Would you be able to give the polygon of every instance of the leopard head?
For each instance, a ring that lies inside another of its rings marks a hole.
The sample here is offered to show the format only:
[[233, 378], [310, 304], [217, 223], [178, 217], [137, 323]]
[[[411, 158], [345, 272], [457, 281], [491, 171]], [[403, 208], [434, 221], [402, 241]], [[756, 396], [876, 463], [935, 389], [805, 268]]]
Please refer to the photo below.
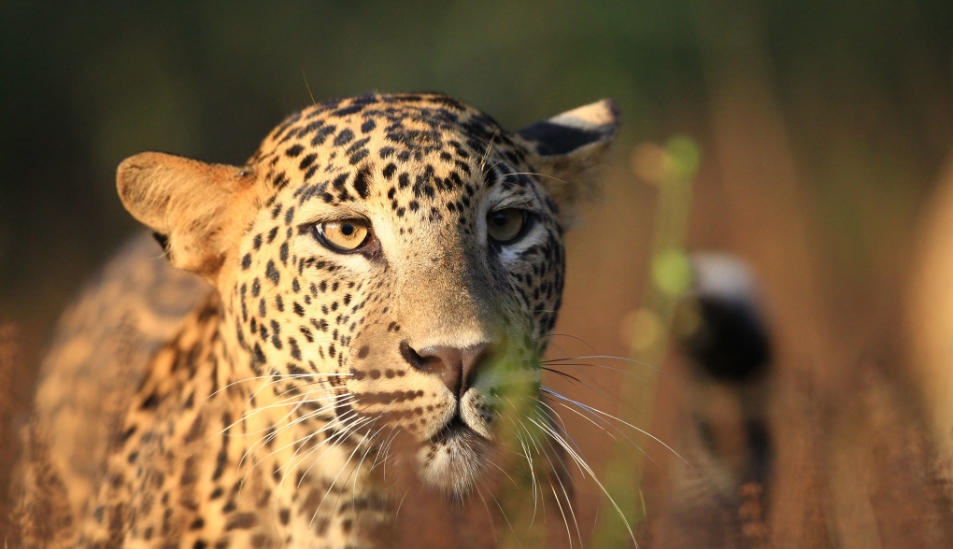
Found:
[[125, 160], [118, 169], [118, 194], [133, 216], [164, 237], [168, 256], [175, 266], [201, 274], [215, 285], [223, 299], [223, 324], [233, 369], [273, 378], [275, 395], [304, 395], [324, 424], [337, 421], [338, 430], [370, 438], [381, 429], [398, 427], [416, 440], [417, 471], [425, 481], [456, 495], [465, 494], [484, 471], [506, 387], [519, 383], [538, 393], [539, 363], [559, 308], [564, 279], [563, 235], [577, 200], [595, 185], [594, 173], [617, 130], [617, 114], [611, 102], [600, 100], [510, 134], [483, 112], [440, 94], [377, 94], [322, 103], [293, 114], [272, 131], [243, 166], [214, 165], [160, 153], [143, 153]]

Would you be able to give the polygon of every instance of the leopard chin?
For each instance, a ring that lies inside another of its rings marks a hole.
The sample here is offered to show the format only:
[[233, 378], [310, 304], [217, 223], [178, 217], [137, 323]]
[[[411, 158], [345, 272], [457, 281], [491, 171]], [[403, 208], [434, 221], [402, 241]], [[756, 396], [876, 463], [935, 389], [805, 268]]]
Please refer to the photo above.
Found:
[[490, 441], [478, 433], [457, 416], [435, 435], [422, 444], [417, 454], [420, 478], [427, 484], [454, 498], [462, 498], [468, 495], [487, 468]]

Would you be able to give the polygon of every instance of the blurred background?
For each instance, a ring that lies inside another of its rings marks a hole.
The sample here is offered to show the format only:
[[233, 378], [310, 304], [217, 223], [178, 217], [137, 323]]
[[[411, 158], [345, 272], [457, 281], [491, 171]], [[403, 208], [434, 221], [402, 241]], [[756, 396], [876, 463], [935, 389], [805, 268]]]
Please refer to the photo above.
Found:
[[[553, 379], [553, 386], [641, 426], [687, 455], [687, 466], [649, 438], [637, 438], [649, 459], [624, 453], [580, 419], [569, 426], [595, 469], [618, 480], [609, 491], [636, 496], [625, 509], [642, 544], [649, 546], [941, 546], [951, 542], [951, 490], [933, 471], [937, 461], [903, 350], [903, 300], [922, 222], [953, 145], [953, 4], [943, 0], [910, 2], [805, 0], [765, 2], [528, 0], [516, 2], [336, 2], [254, 3], [4, 2], [0, 10], [0, 94], [2, 185], [0, 189], [0, 359], [0, 421], [22, 425], [30, 403], [35, 366], [58, 313], [87, 278], [137, 227], [116, 198], [113, 169], [124, 157], [145, 150], [161, 150], [217, 162], [241, 163], [283, 116], [313, 101], [371, 91], [440, 90], [459, 97], [514, 129], [604, 96], [616, 99], [625, 120], [600, 199], [588, 206], [568, 238], [568, 278], [563, 311], [551, 355], [629, 355], [660, 370], [608, 358], [600, 363], [628, 371], [591, 368], [588, 379], [605, 393]], [[728, 251], [744, 259], [757, 278], [774, 348], [770, 377], [748, 387], [730, 386], [725, 396], [707, 396], [720, 385], [691, 374], [690, 360], [667, 350], [676, 293], [681, 253], [700, 249]], [[770, 426], [773, 467], [748, 483], [698, 425], [746, 423], [754, 413]], [[618, 527], [604, 524], [610, 509], [593, 483], [579, 480], [577, 513], [587, 546], [619, 546]], [[15, 428], [3, 431], [0, 479], [5, 485], [16, 448]], [[756, 412], [724, 413], [745, 399], [749, 388], [764, 400]]]

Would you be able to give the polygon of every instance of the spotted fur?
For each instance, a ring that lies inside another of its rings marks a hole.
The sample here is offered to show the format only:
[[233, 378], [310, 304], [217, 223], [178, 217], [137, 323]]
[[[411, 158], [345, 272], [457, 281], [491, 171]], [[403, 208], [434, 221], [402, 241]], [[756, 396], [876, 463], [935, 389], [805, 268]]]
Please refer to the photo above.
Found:
[[[556, 319], [564, 280], [563, 235], [575, 201], [594, 183], [591, 175], [615, 133], [617, 117], [610, 101], [597, 102], [510, 134], [485, 114], [452, 98], [431, 93], [365, 96], [325, 102], [295, 113], [273, 130], [243, 167], [212, 165], [160, 153], [141, 153], [122, 162], [117, 177], [119, 196], [132, 215], [156, 232], [172, 265], [201, 275], [212, 286], [166, 344], [159, 334], [151, 360], [121, 365], [143, 377], [134, 390], [122, 391], [102, 474], [82, 473], [94, 490], [73, 496], [63, 526], [46, 540], [60, 545], [230, 547], [354, 547], [371, 543], [367, 533], [394, 513], [394, 501], [378, 485], [372, 465], [387, 457], [388, 444], [399, 433], [415, 441], [414, 460], [398, 465], [414, 469], [425, 484], [459, 497], [466, 496], [485, 474], [487, 449], [494, 444], [501, 391], [516, 377], [538, 385], [538, 363]], [[347, 219], [366, 220], [372, 233], [369, 243], [352, 253], [333, 252], [314, 234], [319, 223]], [[504, 244], [487, 237], [487, 215], [508, 208], [525, 212], [526, 225], [518, 239]], [[52, 436], [51, 458], [35, 457], [33, 462], [70, 470]], [[60, 471], [60, 483], [70, 493], [77, 471]], [[54, 360], [43, 385], [58, 387]], [[83, 338], [82, 327], [73, 327], [65, 337]], [[490, 366], [501, 363], [516, 365], [505, 371]], [[67, 400], [77, 387], [57, 393]]]

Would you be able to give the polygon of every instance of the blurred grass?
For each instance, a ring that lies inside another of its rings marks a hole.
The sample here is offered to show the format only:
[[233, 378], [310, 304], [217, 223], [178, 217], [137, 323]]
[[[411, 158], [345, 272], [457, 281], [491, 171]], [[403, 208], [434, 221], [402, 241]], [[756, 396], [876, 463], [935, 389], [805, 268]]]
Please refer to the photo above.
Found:
[[[17, 383], [24, 383], [24, 373], [19, 361], [19, 330], [14, 324], [0, 324], [0, 447], [6, 450], [0, 452], [0, 486], [5, 488], [11, 480], [12, 471], [16, 457], [17, 438], [15, 428], [14, 413], [26, 405], [26, 399], [17, 400], [15, 396]], [[7, 533], [12, 531], [9, 520], [14, 506], [4, 489], [0, 494], [0, 540], [6, 547]]]
[[[689, 138], [681, 136], [669, 139], [664, 147], [645, 143], [633, 151], [633, 171], [654, 187], [658, 194], [651, 251], [648, 262], [650, 272], [640, 308], [630, 314], [623, 326], [623, 336], [629, 341], [629, 355], [637, 364], [662, 365], [669, 348], [669, 339], [676, 303], [690, 287], [692, 275], [686, 249], [691, 201], [691, 189], [698, 170], [700, 155], [697, 145]], [[605, 483], [609, 488], [603, 507], [620, 507], [619, 513], [604, 512], [594, 534], [593, 547], [626, 547], [633, 528], [637, 528], [647, 519], [642, 490], [642, 477], [645, 473], [645, 453], [634, 453], [625, 438], [615, 442], [607, 468]], [[618, 414], [623, 422], [639, 427], [651, 425], [657, 389], [657, 375], [654, 369], [640, 378], [628, 379], [619, 392], [620, 400], [627, 404]], [[635, 436], [644, 444], [660, 444], [647, 436]], [[630, 429], [623, 423], [621, 430]]]
[[[916, 225], [943, 159], [953, 146], [953, 7], [949, 2], [751, 1], [529, 2], [316, 3], [172, 2], [159, 4], [6, 2], [0, 8], [0, 112], [4, 121], [0, 154], [5, 169], [0, 194], [0, 324], [16, 322], [20, 344], [7, 395], [0, 394], [0, 419], [22, 419], [37, 358], [50, 323], [71, 293], [134, 227], [114, 196], [113, 169], [123, 157], [149, 148], [224, 162], [241, 162], [282, 115], [317, 99], [374, 90], [438, 89], [462, 97], [514, 128], [606, 95], [615, 98], [624, 113], [624, 129], [603, 202], [586, 209], [581, 225], [568, 234], [568, 287], [553, 353], [626, 355], [632, 351], [632, 325], [647, 344], [636, 355], [664, 373], [632, 365], [629, 377], [605, 371], [591, 377], [607, 394], [586, 393], [588, 403], [613, 413], [621, 411], [664, 441], [677, 442], [688, 424], [681, 415], [686, 397], [677, 370], [663, 356], [667, 302], [654, 276], [677, 281], [682, 247], [720, 248], [741, 254], [761, 277], [778, 344], [780, 387], [775, 389], [780, 477], [774, 481], [768, 520], [778, 546], [855, 545], [876, 538], [885, 546], [904, 546], [901, 525], [922, 525], [920, 542], [941, 531], [946, 488], [930, 479], [930, 441], [918, 438], [916, 403], [899, 382], [904, 366], [892, 327]], [[647, 444], [648, 457], [620, 453], [621, 469], [610, 469], [607, 439], [584, 422], [566, 420], [596, 470], [622, 476], [610, 491], [629, 496], [625, 509], [655, 546], [666, 546], [665, 533], [689, 526], [669, 505], [671, 468], [664, 451]], [[704, 153], [692, 191], [690, 224], [682, 228], [688, 197], [670, 200], [632, 177], [632, 159], [672, 135], [684, 135]], [[576, 510], [586, 538], [612, 515], [591, 483], [579, 482]], [[872, 414], [850, 412], [841, 395], [852, 394], [860, 374], [874, 376], [853, 406]], [[884, 358], [875, 374], [867, 374], [870, 355]], [[552, 385], [575, 396], [581, 390], [554, 379]], [[1, 453], [0, 467], [12, 463], [10, 445]], [[647, 517], [639, 517], [644, 505], [634, 487], [644, 487]], [[891, 516], [884, 501], [904, 509]], [[645, 336], [656, 321], [656, 338]]]

